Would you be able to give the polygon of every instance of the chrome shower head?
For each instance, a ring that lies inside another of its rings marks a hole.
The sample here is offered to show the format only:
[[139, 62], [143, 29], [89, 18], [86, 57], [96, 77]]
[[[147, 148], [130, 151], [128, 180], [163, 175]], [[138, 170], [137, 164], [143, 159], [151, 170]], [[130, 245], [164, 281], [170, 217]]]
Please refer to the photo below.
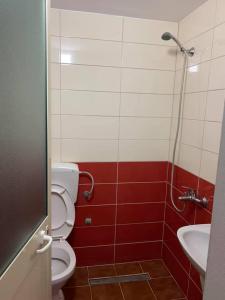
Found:
[[167, 32], [166, 32], [162, 34], [161, 38], [166, 41], [167, 41], [171, 39], [173, 38], [171, 37], [173, 37], [171, 33]]
[[161, 40], [167, 41], [172, 39], [177, 44], [180, 49], [180, 51], [184, 53], [189, 56], [193, 56], [194, 54], [194, 48], [189, 49], [185, 49], [177, 38], [173, 36], [170, 32], [167, 32], [163, 33], [161, 37], [163, 39]]

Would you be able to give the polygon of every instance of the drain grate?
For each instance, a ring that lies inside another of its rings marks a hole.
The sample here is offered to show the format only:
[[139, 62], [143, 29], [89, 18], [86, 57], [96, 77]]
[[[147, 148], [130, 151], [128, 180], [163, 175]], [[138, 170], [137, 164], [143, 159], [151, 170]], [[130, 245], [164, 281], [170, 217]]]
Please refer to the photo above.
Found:
[[141, 274], [127, 275], [114, 276], [108, 277], [90, 278], [89, 280], [89, 284], [92, 285], [112, 284], [118, 283], [122, 283], [133, 282], [150, 280], [150, 277], [148, 273], [139, 273]]

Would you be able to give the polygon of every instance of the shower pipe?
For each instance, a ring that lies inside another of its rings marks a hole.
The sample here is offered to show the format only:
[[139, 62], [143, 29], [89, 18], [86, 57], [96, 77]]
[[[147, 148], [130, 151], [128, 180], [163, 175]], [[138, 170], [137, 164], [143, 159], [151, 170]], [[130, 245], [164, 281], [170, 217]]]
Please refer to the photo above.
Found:
[[180, 49], [180, 50], [184, 55], [184, 59], [182, 76], [182, 80], [180, 92], [179, 97], [178, 116], [178, 120], [176, 130], [174, 144], [172, 156], [172, 166], [171, 170], [170, 187], [170, 193], [171, 201], [174, 207], [178, 212], [182, 212], [184, 211], [186, 206], [185, 201], [182, 208], [177, 207], [174, 200], [173, 190], [174, 178], [175, 162], [177, 147], [181, 123], [181, 115], [184, 101], [185, 91], [186, 82], [187, 76], [188, 58], [193, 56], [195, 51], [193, 47], [189, 49], [184, 48], [178, 39], [175, 38], [171, 33], [167, 32], [165, 32], [162, 36], [161, 38], [166, 41], [170, 40], [171, 38], [177, 44]]

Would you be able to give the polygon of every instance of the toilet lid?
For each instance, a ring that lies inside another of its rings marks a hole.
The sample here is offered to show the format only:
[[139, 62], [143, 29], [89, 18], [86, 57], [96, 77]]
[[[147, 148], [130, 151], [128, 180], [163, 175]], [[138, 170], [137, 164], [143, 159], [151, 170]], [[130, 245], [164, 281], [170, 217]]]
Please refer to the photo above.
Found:
[[51, 189], [52, 211], [52, 236], [55, 237], [60, 237], [67, 238], [71, 232], [73, 228], [75, 219], [75, 211], [74, 204], [69, 195], [69, 194], [65, 188], [59, 185], [52, 185]]

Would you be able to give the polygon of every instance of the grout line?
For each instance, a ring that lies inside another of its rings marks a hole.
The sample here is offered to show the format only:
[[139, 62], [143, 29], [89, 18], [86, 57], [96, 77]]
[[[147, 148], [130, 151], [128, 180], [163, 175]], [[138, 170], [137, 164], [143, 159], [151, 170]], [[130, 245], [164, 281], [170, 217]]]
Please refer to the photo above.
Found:
[[[151, 279], [147, 281], [147, 283], [149, 287], [149, 288], [153, 295], [155, 299], [156, 300], [157, 300], [157, 298], [150, 284], [150, 280], [152, 279], [149, 273], [150, 278]], [[144, 272], [143, 267], [142, 266], [140, 262], [139, 261], [139, 265], [142, 271], [143, 274]]]
[[88, 246], [74, 246], [73, 249], [76, 249], [91, 248], [108, 247], [117, 246], [130, 245], [145, 244], [162, 243], [162, 240], [156, 239], [158, 240], [151, 240], [130, 242], [121, 243], [113, 244], [115, 243], [109, 244], [92, 245]]
[[85, 67], [104, 68], [108, 68], [119, 69], [120, 71], [124, 69], [135, 70], [153, 71], [166, 72], [175, 73], [175, 69], [168, 69], [152, 68], [148, 68], [129, 66], [116, 65], [105, 65], [93, 64], [79, 63], [67, 63], [55, 62], [53, 61], [49, 63], [55, 64], [59, 64], [63, 66], [78, 66]]
[[[140, 45], [153, 46], [161, 47], [171, 49], [176, 49], [176, 46], [170, 45], [169, 46], [165, 44], [151, 43], [140, 42], [130, 41], [125, 41], [122, 35], [122, 39], [120, 40], [101, 39], [95, 38], [86, 37], [74, 36], [64, 36], [60, 34], [60, 35], [51, 34], [52, 37], [56, 37], [64, 39], [75, 39], [88, 40], [95, 41], [108, 42], [113, 43], [111, 42], [119, 43]], [[122, 34], [123, 36], [123, 33]]]
[[[186, 300], [186, 298], [188, 293], [188, 289], [186, 292], [186, 295], [185, 293], [181, 287], [178, 283], [174, 276], [172, 274], [169, 269], [166, 265], [164, 261], [164, 258], [163, 261], [172, 278], [173, 278], [177, 285], [181, 290], [184, 294]], [[166, 244], [165, 245], [165, 246], [172, 256], [175, 258], [175, 255], [174, 257]], [[185, 272], [187, 275], [186, 271]], [[185, 298], [180, 298], [183, 299]]]
[[[167, 180], [163, 181], [152, 181], [140, 182], [142, 181], [138, 182], [139, 181], [135, 182], [131, 182], [127, 181], [123, 182], [96, 182], [95, 185], [116, 185], [118, 183], [119, 185], [128, 184], [152, 184], [167, 183]], [[88, 183], [79, 183], [79, 186], [89, 186], [92, 184]]]
[[102, 206], [100, 207], [115, 206], [123, 206], [130, 205], [128, 206], [133, 205], [138, 205], [155, 204], [163, 204], [166, 202], [162, 201], [154, 202], [156, 201], [148, 202], [143, 202], [139, 201], [141, 202], [134, 202], [120, 203], [116, 204], [118, 203], [102, 204], [98, 204], [94, 205], [90, 204], [84, 205], [77, 205], [76, 207], [82, 208], [85, 207], [86, 209], [87, 205], [89, 207], [97, 207]]
[[[145, 92], [138, 92], [120, 91], [115, 91], [107, 90], [105, 91], [101, 90], [97, 90], [79, 89], [72, 89], [66, 88], [68, 89], [61, 89], [62, 93], [64, 91], [84, 92], [99, 93], [103, 93], [122, 94], [135, 94], [139, 95], [140, 94], [147, 95], [164, 96], [173, 96], [173, 93], [163, 93]], [[51, 88], [51, 89], [56, 90], [61, 90], [56, 88]], [[51, 64], [56, 64], [54, 63], [53, 63]]]

